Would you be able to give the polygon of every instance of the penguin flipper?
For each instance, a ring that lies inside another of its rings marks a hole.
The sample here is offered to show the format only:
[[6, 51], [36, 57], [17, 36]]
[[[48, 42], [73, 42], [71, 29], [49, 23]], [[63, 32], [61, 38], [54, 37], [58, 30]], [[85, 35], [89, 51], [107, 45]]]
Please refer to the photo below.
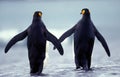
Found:
[[63, 48], [59, 41], [54, 35], [47, 31], [46, 36], [47, 40], [51, 42], [52, 42], [52, 43], [58, 50], [61, 55], [65, 54], [64, 53]]
[[99, 33], [97, 29], [95, 27], [95, 34], [98, 40], [99, 40], [106, 51], [107, 54], [110, 58], [110, 52], [107, 44], [103, 36]]
[[64, 41], [64, 39], [68, 37], [73, 33], [74, 33], [76, 26], [77, 25], [74, 26], [63, 34], [59, 39], [60, 42]]
[[17, 42], [24, 39], [27, 35], [27, 30], [26, 30], [22, 32], [12, 38], [9, 42], [5, 48], [5, 53], [7, 53], [10, 48]]
[[[75, 31], [76, 25], [74, 26], [63, 34], [62, 35], [59, 39], [59, 41], [60, 43], [66, 39], [68, 37]], [[55, 45], [53, 49], [56, 49]]]

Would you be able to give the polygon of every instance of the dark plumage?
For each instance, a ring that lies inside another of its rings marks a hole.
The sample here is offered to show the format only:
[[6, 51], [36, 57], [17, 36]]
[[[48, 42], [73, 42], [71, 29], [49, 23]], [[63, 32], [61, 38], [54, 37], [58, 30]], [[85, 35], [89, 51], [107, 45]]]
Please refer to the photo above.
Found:
[[91, 57], [94, 44], [95, 36], [96, 36], [98, 40], [102, 43], [102, 45], [105, 49], [107, 53], [108, 56], [110, 56], [110, 52], [106, 42], [102, 35], [100, 34], [96, 28], [91, 20], [90, 15], [90, 13], [88, 9], [86, 8], [84, 9], [82, 9], [81, 13], [83, 16], [81, 20], [74, 26], [63, 34], [59, 39], [60, 43], [61, 42], [66, 38], [69, 37], [73, 32], [74, 34], [74, 49], [75, 59], [76, 69], [81, 68], [79, 67], [84, 67], [82, 68], [87, 70], [90, 69], [91, 63]]
[[24, 38], [28, 36], [27, 40], [28, 54], [30, 65], [30, 69], [31, 69], [30, 73], [33, 74], [40, 75], [43, 69], [44, 62], [46, 51], [46, 42], [47, 40], [53, 43], [55, 47], [57, 47], [58, 50], [61, 55], [63, 55], [63, 49], [60, 43], [57, 38], [48, 31], [45, 26], [41, 19], [42, 13], [43, 12], [37, 11], [36, 11], [33, 16], [33, 20], [31, 25], [24, 31], [12, 38], [10, 41], [7, 45], [5, 49], [5, 53], [7, 53], [10, 48], [17, 42], [23, 40]]

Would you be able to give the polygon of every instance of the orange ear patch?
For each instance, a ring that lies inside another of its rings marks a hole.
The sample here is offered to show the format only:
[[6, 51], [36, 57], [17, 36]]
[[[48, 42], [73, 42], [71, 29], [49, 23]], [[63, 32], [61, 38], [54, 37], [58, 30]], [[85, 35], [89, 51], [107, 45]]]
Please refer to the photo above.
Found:
[[85, 14], [85, 10], [81, 10], [83, 11], [80, 13], [84, 15]]
[[41, 18], [42, 15], [43, 14], [39, 12], [38, 14]]

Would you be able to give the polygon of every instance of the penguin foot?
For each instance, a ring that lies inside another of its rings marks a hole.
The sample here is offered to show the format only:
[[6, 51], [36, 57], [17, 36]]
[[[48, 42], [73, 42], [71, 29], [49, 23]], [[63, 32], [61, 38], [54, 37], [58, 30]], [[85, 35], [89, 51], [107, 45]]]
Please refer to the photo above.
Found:
[[88, 71], [93, 71], [93, 69], [92, 68], [88, 68], [84, 67], [80, 70], [83, 70], [87, 72]]
[[31, 76], [48, 76], [48, 74], [41, 73], [37, 72], [38, 73], [30, 73]]
[[37, 76], [37, 74], [35, 73], [30, 73], [31, 76]]
[[83, 66], [82, 70], [88, 71], [89, 69], [87, 65]]
[[76, 69], [79, 69], [80, 67], [81, 66], [77, 66]]

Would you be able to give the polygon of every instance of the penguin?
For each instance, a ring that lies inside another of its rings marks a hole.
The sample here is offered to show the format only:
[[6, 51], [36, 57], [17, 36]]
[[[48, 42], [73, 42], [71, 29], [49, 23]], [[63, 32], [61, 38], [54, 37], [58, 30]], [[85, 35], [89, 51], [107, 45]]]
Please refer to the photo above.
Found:
[[9, 52], [8, 51], [15, 43], [24, 39], [27, 37], [27, 41], [28, 55], [30, 66], [30, 74], [33, 75], [41, 75], [42, 73], [44, 62], [46, 51], [46, 41], [48, 41], [52, 42], [52, 43], [58, 50], [61, 56], [62, 55], [64, 54], [63, 48], [58, 39], [52, 34], [48, 31], [45, 25], [42, 20], [42, 12], [40, 11], [35, 11], [35, 14], [34, 12], [32, 23], [27, 29], [15, 36], [10, 40], [5, 48], [5, 53]]
[[68, 37], [72, 34], [74, 33], [74, 51], [75, 57], [74, 55], [75, 61], [76, 69], [81, 68], [84, 70], [90, 70], [91, 64], [91, 57], [93, 49], [95, 37], [97, 37], [97, 38], [101, 43], [105, 50], [108, 56], [110, 57], [110, 52], [107, 44], [104, 38], [96, 28], [92, 21], [90, 16], [90, 12], [89, 9], [85, 8], [81, 10], [82, 18], [83, 19], [79, 20], [77, 24], [76, 24], [70, 29], [63, 34], [59, 39], [60, 42], [64, 41], [64, 39]]

